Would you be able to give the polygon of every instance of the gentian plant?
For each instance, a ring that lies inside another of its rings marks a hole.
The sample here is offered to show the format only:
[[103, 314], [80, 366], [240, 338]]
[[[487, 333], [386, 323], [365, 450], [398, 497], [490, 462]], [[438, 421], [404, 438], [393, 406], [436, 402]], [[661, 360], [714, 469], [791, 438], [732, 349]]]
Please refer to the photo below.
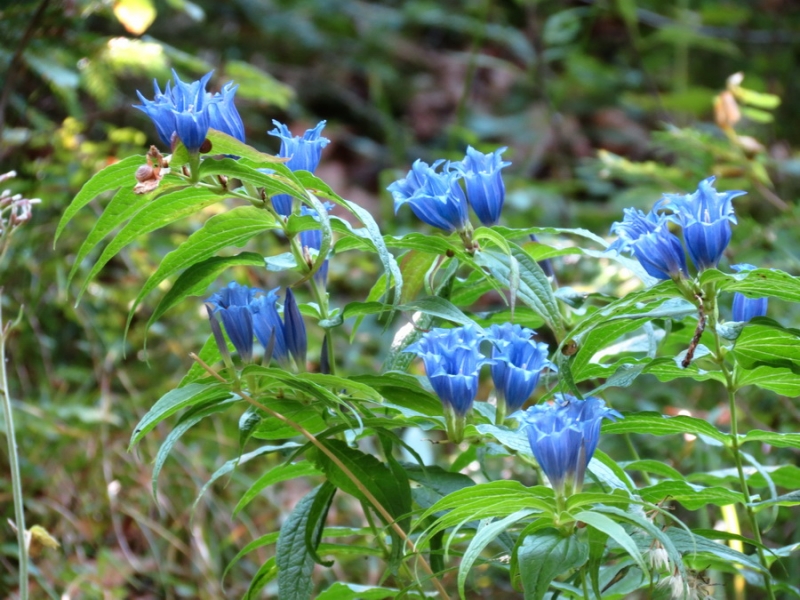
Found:
[[[182, 302], [206, 303], [212, 331], [180, 385], [158, 400], [133, 430], [132, 447], [179, 410], [185, 411], [159, 453], [152, 482], [178, 437], [201, 419], [232, 419], [240, 424], [228, 461], [208, 484], [250, 461], [264, 470], [243, 496], [236, 511], [248, 510], [266, 486], [301, 477], [309, 491], [271, 532], [269, 525], [233, 561], [260, 546], [268, 557], [253, 577], [248, 599], [274, 580], [279, 598], [465, 598], [467, 585], [482, 587], [475, 564], [491, 564], [493, 576], [529, 598], [701, 597], [708, 572], [730, 590], [748, 588], [748, 597], [772, 599], [796, 592], [781, 581], [775, 561], [795, 550], [775, 547], [760, 516], [800, 504], [796, 489], [778, 494], [792, 471], [768, 453], [760, 465], [751, 448], [799, 449], [798, 434], [744, 421], [737, 394], [747, 386], [795, 397], [800, 395], [800, 333], [784, 324], [763, 318], [769, 297], [800, 302], [800, 278], [773, 268], [719, 268], [732, 249], [735, 191], [717, 191], [710, 176], [688, 195], [673, 189], [647, 213], [630, 207], [612, 227], [612, 243], [584, 229], [497, 227], [504, 202], [501, 150], [483, 154], [469, 147], [460, 163], [414, 161], [408, 174], [388, 187], [396, 214], [405, 205], [433, 231], [386, 236], [369, 211], [343, 198], [313, 174], [328, 141], [320, 135], [324, 122], [297, 138], [280, 122], [270, 134], [282, 139], [278, 157], [248, 147], [234, 103], [235, 82], [214, 96], [205, 91], [210, 75], [186, 84], [175, 75], [173, 82], [137, 107], [151, 117], [168, 155], [156, 150], [111, 164], [89, 181], [63, 215], [56, 238], [88, 202], [120, 187], [102, 214], [104, 232], [123, 226], [94, 263], [83, 289], [124, 245], [145, 234], [217, 203], [217, 210], [158, 262], [132, 305], [130, 319], [150, 295], [165, 290], [150, 322]], [[654, 377], [664, 383], [682, 379], [701, 387], [709, 406], [722, 392], [726, 408], [703, 416], [658, 414], [651, 405], [622, 413], [614, 408], [620, 387], [653, 386]], [[581, 284], [559, 289], [537, 261], [544, 249], [557, 269], [561, 256], [613, 266], [628, 279], [621, 298]], [[334, 250], [365, 253], [380, 274], [365, 299], [346, 299], [326, 268]], [[657, 436], [690, 452], [695, 448], [716, 471], [688, 476], [639, 452], [641, 435]], [[347, 356], [358, 353], [359, 328], [370, 318], [383, 330], [375, 339], [382, 368], [357, 370]], [[358, 580], [353, 547], [386, 563], [382, 582]], [[358, 508], [332, 529], [333, 508]], [[101, 241], [96, 235], [78, 252], [77, 266]], [[724, 519], [731, 527], [720, 533], [703, 524]], [[733, 324], [720, 315], [733, 298]], [[261, 362], [255, 358], [254, 338], [265, 348]], [[472, 230], [469, 204], [483, 225]], [[255, 288], [229, 283], [246, 275]], [[319, 576], [337, 560], [337, 575]]]

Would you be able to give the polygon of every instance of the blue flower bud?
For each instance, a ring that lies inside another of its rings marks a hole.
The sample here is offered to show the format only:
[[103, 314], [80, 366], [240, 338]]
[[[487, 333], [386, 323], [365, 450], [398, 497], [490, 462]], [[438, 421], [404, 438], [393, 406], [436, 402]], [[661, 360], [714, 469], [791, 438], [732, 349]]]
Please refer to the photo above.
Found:
[[[319, 251], [322, 241], [322, 234], [321, 230], [305, 230], [300, 232], [300, 241], [302, 246], [311, 249]], [[328, 259], [325, 259], [319, 270], [315, 273], [314, 278], [318, 283], [325, 287], [327, 283], [328, 267]], [[311, 216], [318, 220], [320, 219], [316, 211], [303, 205], [301, 208], [301, 216]], [[333, 205], [329, 203], [325, 203], [326, 210], [332, 209]]]
[[555, 370], [555, 366], [548, 360], [548, 346], [544, 343], [538, 343], [531, 339], [536, 333], [532, 330], [515, 324], [507, 323], [503, 325], [492, 325], [486, 337], [493, 343], [492, 357], [495, 361], [491, 367], [492, 378], [495, 386], [498, 403], [505, 402], [508, 413], [519, 410], [536, 388], [542, 371], [546, 368]]
[[249, 306], [256, 294], [261, 292], [261, 290], [240, 285], [232, 281], [227, 287], [212, 295], [207, 302], [214, 306], [213, 317], [220, 317], [232, 344], [239, 354], [243, 362], [248, 363], [252, 361], [254, 331], [253, 326], [253, 318]]
[[463, 231], [469, 223], [467, 199], [459, 183], [459, 172], [445, 167], [444, 172], [438, 173], [434, 170], [441, 162], [434, 163], [433, 167], [417, 159], [405, 178], [392, 183], [388, 188], [394, 199], [395, 214], [402, 205], [408, 203], [416, 216], [429, 225], [451, 232], [456, 230]]
[[699, 271], [716, 267], [731, 238], [731, 223], [737, 223], [731, 199], [744, 194], [744, 191], [717, 192], [713, 185], [715, 178], [712, 176], [700, 182], [698, 188], [694, 193], [685, 195], [665, 194], [663, 206], [672, 208], [675, 212], [671, 219], [681, 224], [687, 249], [693, 263]]
[[579, 400], [567, 394], [557, 395], [558, 403], [536, 405], [526, 410], [523, 426], [527, 433], [533, 454], [556, 492], [560, 496], [568, 496], [581, 490], [586, 470], [599, 441], [601, 423], [604, 418], [615, 420], [623, 417], [620, 413], [605, 406], [604, 400], [593, 397]]
[[285, 327], [276, 307], [278, 297], [276, 288], [257, 298], [250, 303], [250, 309], [252, 314], [254, 331], [255, 335], [266, 351], [271, 347], [272, 349], [271, 356], [265, 356], [265, 364], [273, 357], [284, 366], [288, 366], [288, 351], [285, 336]]
[[244, 142], [244, 128], [240, 117], [233, 103], [236, 87], [230, 83], [225, 86], [221, 93], [211, 95], [205, 88], [213, 72], [208, 73], [199, 80], [188, 84], [180, 80], [173, 69], [174, 82], [168, 82], [163, 93], [154, 80], [155, 98], [150, 102], [138, 91], [136, 92], [143, 104], [133, 106], [144, 112], [153, 120], [160, 138], [165, 145], [171, 146], [173, 133], [180, 139], [189, 152], [197, 152], [205, 140], [210, 126]]
[[[766, 316], [768, 308], [768, 298], [764, 297], [756, 298], [750, 298], [736, 291], [733, 301], [733, 321], [742, 322], [747, 322], [756, 317]], [[755, 266], [747, 264], [740, 264], [731, 266], [736, 272], [745, 272], [756, 269]]]
[[459, 171], [464, 179], [466, 187], [468, 201], [483, 225], [490, 226], [496, 224], [499, 220], [505, 197], [505, 188], [502, 176], [501, 169], [512, 164], [501, 159], [501, 155], [507, 148], [501, 148], [490, 154], [484, 154], [469, 146], [465, 157], [460, 163], [456, 163], [452, 166]]
[[660, 215], [653, 211], [646, 215], [642, 211], [632, 208], [624, 209], [624, 217], [622, 222], [617, 222], [612, 225], [611, 232], [618, 235], [619, 239], [609, 246], [609, 250], [618, 252], [627, 251], [632, 252], [648, 274], [658, 279], [678, 279], [687, 275], [687, 270], [685, 254], [679, 239], [669, 231], [668, 224], [669, 218], [665, 215]]
[[[321, 137], [321, 132], [327, 121], [321, 121], [312, 129], [307, 130], [302, 137], [292, 135], [287, 126], [273, 119], [273, 124], [277, 127], [268, 133], [281, 139], [281, 145], [278, 157], [290, 159], [284, 163], [291, 171], [305, 170], [313, 173], [319, 164], [322, 150], [329, 142], [327, 138]], [[275, 211], [284, 216], [288, 216], [292, 211], [292, 196], [285, 194], [279, 194], [271, 198]]]
[[450, 409], [457, 415], [463, 417], [471, 408], [478, 390], [478, 380], [480, 367], [489, 362], [480, 352], [479, 346], [484, 334], [475, 327], [461, 327], [452, 329], [435, 328], [425, 333], [420, 340], [408, 346], [404, 351], [414, 353], [423, 359], [427, 376], [433, 389], [445, 406]]
[[294, 296], [290, 288], [287, 288], [284, 306], [284, 329], [287, 349], [294, 359], [299, 369], [305, 370], [307, 352], [307, 338], [305, 325]]

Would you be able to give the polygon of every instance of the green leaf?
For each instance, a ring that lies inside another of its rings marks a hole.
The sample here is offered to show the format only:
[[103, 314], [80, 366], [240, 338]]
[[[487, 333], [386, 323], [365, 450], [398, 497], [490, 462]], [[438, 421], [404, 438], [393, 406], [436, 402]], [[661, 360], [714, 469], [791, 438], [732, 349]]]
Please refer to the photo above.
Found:
[[437, 466], [404, 465], [408, 478], [420, 484], [414, 491], [414, 500], [424, 509], [430, 508], [437, 502], [451, 493], [475, 485], [474, 481], [466, 475], [460, 473], [447, 471]]
[[800, 374], [789, 368], [783, 367], [774, 367], [766, 365], [760, 365], [750, 369], [737, 369], [736, 378], [736, 383], [741, 387], [752, 385], [775, 392], [778, 394], [794, 398], [800, 396]]
[[776, 324], [763, 324], [758, 319], [744, 327], [734, 346], [734, 353], [739, 364], [746, 368], [752, 368], [763, 363], [773, 367], [800, 368], [800, 332], [786, 329]]
[[129, 184], [132, 189], [136, 181], [134, 176], [137, 169], [146, 163], [146, 156], [139, 155], [128, 157], [101, 170], [85, 183], [79, 192], [66, 209], [61, 217], [54, 236], [54, 246], [66, 226], [79, 210], [100, 194]]
[[190, 215], [222, 200], [224, 196], [218, 195], [215, 191], [201, 188], [183, 188], [160, 196], [148, 204], [146, 208], [133, 216], [126, 226], [122, 228], [106, 247], [91, 269], [84, 282], [77, 299], [82, 296], [89, 284], [109, 261], [123, 248], [140, 236], [151, 232], [173, 222]]
[[518, 262], [519, 286], [517, 295], [521, 301], [540, 315], [560, 339], [564, 333], [564, 327], [556, 300], [553, 293], [550, 281], [537, 263], [521, 247], [509, 241], [511, 256], [492, 250], [483, 250], [475, 252], [475, 261], [488, 270], [493, 277], [507, 287], [512, 286], [513, 270], [511, 263], [511, 257]]
[[602, 432], [608, 434], [623, 434], [636, 433], [660, 436], [674, 434], [688, 434], [701, 435], [707, 438], [724, 444], [729, 442], [729, 437], [706, 421], [698, 418], [683, 416], [668, 417], [655, 412], [639, 412], [637, 413], [624, 413], [625, 418], [613, 423], [607, 421], [603, 423]]
[[476, 325], [475, 322], [449, 301], [443, 298], [436, 296], [429, 296], [398, 306], [398, 310], [413, 312], [418, 311], [439, 318], [457, 323], [465, 326]]
[[161, 182], [157, 189], [147, 194], [137, 194], [132, 187], [123, 187], [118, 190], [94, 224], [91, 230], [79, 248], [68, 276], [68, 280], [71, 281], [85, 258], [108, 234], [145, 208], [157, 197], [176, 188], [184, 185], [184, 180], [172, 175], [167, 175]]
[[[224, 570], [220, 580], [224, 580], [228, 572], [242, 557], [256, 549], [268, 545], [275, 543], [279, 537], [279, 532], [275, 532], [266, 534], [252, 541], [239, 551], [236, 555], [228, 564]], [[274, 556], [269, 560], [272, 560], [274, 565]]]
[[751, 430], [745, 435], [740, 437], [741, 443], [756, 441], [778, 447], [800, 448], [800, 433], [785, 433], [757, 430]]
[[587, 544], [574, 536], [564, 536], [560, 531], [553, 529], [538, 532], [525, 538], [517, 553], [517, 559], [523, 587], [525, 600], [542, 600], [546, 595], [553, 580], [560, 575], [585, 564], [589, 556], [589, 550]]
[[234, 517], [266, 488], [280, 482], [301, 477], [312, 476], [321, 474], [320, 470], [312, 463], [308, 461], [301, 461], [294, 463], [287, 463], [271, 468], [255, 481], [242, 496], [234, 509], [232, 514]]
[[696, 510], [708, 504], [722, 506], [744, 502], [744, 497], [741, 493], [722, 487], [705, 487], [689, 483], [685, 481], [664, 481], [642, 489], [638, 492], [646, 502], [657, 504], [666, 499], [675, 500], [690, 510]]
[[406, 373], [387, 372], [381, 375], [359, 375], [351, 378], [352, 381], [363, 383], [376, 390], [386, 400], [391, 403], [414, 411], [420, 414], [431, 416], [442, 416], [442, 402], [434, 395], [424, 389], [416, 378]]
[[176, 249], [166, 255], [155, 272], [149, 278], [135, 300], [129, 313], [126, 329], [130, 324], [136, 309], [143, 299], [168, 277], [180, 270], [212, 257], [220, 249], [230, 246], [241, 246], [251, 238], [267, 230], [278, 226], [273, 217], [265, 211], [251, 206], [241, 206], [210, 218], [201, 229], [194, 233]]
[[585, 523], [591, 527], [593, 527], [606, 534], [617, 542], [630, 556], [644, 573], [648, 573], [648, 569], [636, 543], [622, 526], [607, 516], [598, 512], [592, 511], [582, 511], [571, 516], [576, 520]]
[[763, 572], [763, 568], [759, 562], [757, 556], [749, 556], [732, 549], [727, 545], [718, 543], [697, 535], [690, 533], [679, 527], [670, 527], [665, 532], [672, 541], [677, 549], [681, 553], [690, 555], [707, 553], [717, 557], [728, 563], [743, 565], [758, 572]]
[[399, 598], [401, 593], [400, 590], [385, 587], [367, 586], [357, 584], [342, 582], [335, 582], [329, 587], [317, 596], [317, 600], [383, 600], [387, 598]]
[[225, 384], [216, 384], [208, 385], [197, 383], [192, 383], [183, 387], [172, 390], [160, 398], [152, 408], [147, 412], [134, 429], [129, 446], [129, 451], [150, 431], [160, 422], [182, 409], [202, 403], [214, 401], [221, 401], [233, 396]]
[[465, 600], [465, 591], [464, 589], [467, 577], [472, 566], [486, 547], [500, 535], [519, 521], [535, 513], [535, 511], [527, 510], [520, 510], [498, 521], [480, 526], [475, 536], [471, 541], [460, 563], [458, 573], [458, 591], [461, 599]]
[[[320, 546], [320, 542], [322, 537], [322, 529], [316, 526], [317, 523], [324, 525], [337, 488], [331, 483], [327, 481], [322, 484], [321, 490], [316, 494], [313, 504], [308, 512], [308, 517], [304, 533], [304, 537], [306, 548], [312, 559], [316, 563], [328, 567], [333, 566], [333, 561], [323, 561], [318, 555], [317, 550]], [[377, 549], [380, 555], [383, 550]]]
[[147, 329], [165, 313], [171, 308], [189, 296], [196, 296], [205, 294], [208, 287], [224, 270], [234, 266], [262, 266], [264, 260], [261, 255], [250, 252], [243, 252], [237, 255], [225, 257], [213, 257], [194, 264], [181, 274], [166, 294], [162, 298], [147, 323]]
[[771, 506], [795, 506], [800, 505], [800, 491], [795, 491], [767, 500], [753, 503], [750, 505], [758, 509], [767, 508]]
[[[301, 445], [295, 442], [287, 442], [278, 446], [269, 445], [263, 446], [226, 462], [209, 477], [200, 490], [192, 506], [192, 513], [208, 489], [220, 478], [235, 470], [239, 465], [244, 464], [255, 458], [264, 454], [299, 448]], [[276, 534], [275, 539], [278, 539]]]
[[[264, 405], [304, 428], [312, 434], [319, 433], [327, 428], [327, 424], [320, 414], [318, 409], [293, 399], [283, 398], [261, 399]], [[298, 435], [296, 430], [279, 419], [262, 414], [262, 419], [253, 432], [252, 437], [259, 439], [270, 440], [288, 438]]]
[[279, 570], [277, 566], [277, 559], [273, 556], [268, 559], [259, 569], [252, 579], [243, 600], [255, 600], [260, 596], [259, 592], [270, 582], [279, 576]]
[[[311, 596], [314, 585], [312, 575], [315, 562], [308, 551], [305, 540], [305, 531], [309, 524], [309, 514], [315, 498], [323, 486], [318, 486], [300, 500], [284, 522], [281, 528], [276, 550], [276, 563], [278, 567], [278, 576], [279, 596], [281, 600], [308, 600]], [[310, 523], [315, 532], [318, 528], [323, 527], [323, 523]]]
[[[220, 176], [235, 178], [258, 187], [263, 187], [268, 195], [285, 194], [302, 199], [306, 197], [303, 189], [281, 173], [277, 172], [266, 173], [248, 165], [245, 161], [228, 158], [208, 159], [202, 161], [200, 168], [200, 178]], [[273, 164], [270, 168], [278, 170], [277, 164]]]
[[230, 398], [220, 402], [212, 401], [196, 407], [192, 409], [180, 418], [179, 422], [174, 426], [160, 447], [155, 460], [151, 475], [151, 482], [153, 497], [157, 499], [157, 488], [158, 478], [165, 462], [175, 444], [182, 436], [187, 431], [206, 417], [226, 410], [232, 404], [240, 400], [237, 398]]
[[751, 298], [757, 298], [770, 296], [794, 303], [800, 302], [800, 277], [796, 277], [780, 270], [760, 268], [738, 273], [724, 273], [715, 269], [706, 270], [700, 274], [700, 281], [701, 285], [713, 283], [719, 291], [739, 292]]
[[[257, 163], [272, 163], [283, 164], [285, 160], [273, 155], [263, 153], [227, 134], [210, 128], [206, 136], [212, 145], [211, 153], [216, 154], [224, 154], [238, 156]], [[226, 70], [233, 63], [229, 62], [226, 65]]]
[[[393, 471], [374, 456], [350, 447], [346, 443], [339, 440], [323, 440], [322, 442], [349, 470], [363, 487], [367, 489], [380, 504], [398, 523], [402, 527], [407, 530], [410, 524], [408, 516], [411, 510], [411, 499], [408, 481], [399, 480]], [[328, 480], [342, 490], [367, 504], [371, 504], [356, 484], [325, 454], [320, 451], [315, 451], [314, 460], [325, 473]]]

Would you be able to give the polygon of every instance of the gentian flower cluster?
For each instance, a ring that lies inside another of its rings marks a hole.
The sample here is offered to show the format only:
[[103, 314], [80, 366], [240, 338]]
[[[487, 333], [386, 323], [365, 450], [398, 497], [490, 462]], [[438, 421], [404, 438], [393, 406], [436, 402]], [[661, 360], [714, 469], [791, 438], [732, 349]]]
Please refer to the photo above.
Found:
[[557, 369], [548, 359], [548, 345], [541, 342], [537, 343], [532, 339], [536, 332], [516, 324], [507, 323], [502, 325], [492, 325], [486, 337], [493, 342], [491, 373], [497, 394], [498, 410], [502, 408], [509, 414], [520, 409], [532, 394], [537, 385], [542, 371], [546, 368]]
[[[498, 422], [502, 423], [505, 414], [519, 409], [534, 391], [542, 371], [546, 368], [555, 368], [547, 359], [547, 344], [533, 342], [534, 331], [510, 323], [501, 326], [493, 325], [487, 332], [475, 326], [446, 329], [436, 328], [425, 333], [420, 340], [408, 346], [404, 351], [415, 353], [423, 359], [427, 376], [435, 392], [443, 402], [448, 426], [448, 433], [452, 441], [461, 441], [466, 416], [472, 407], [478, 390], [480, 368], [485, 364], [492, 364], [492, 376], [496, 389]], [[491, 342], [493, 347], [491, 358], [481, 352], [480, 345], [485, 340]]]
[[623, 417], [620, 413], [607, 407], [602, 399], [590, 396], [584, 400], [579, 400], [567, 394], [557, 395], [557, 403], [535, 405], [527, 410], [524, 417], [524, 424], [533, 454], [558, 496], [565, 497], [578, 492], [582, 489], [586, 469], [593, 455], [599, 441], [601, 423], [603, 419], [615, 420]]
[[[320, 162], [322, 149], [331, 141], [321, 136], [321, 132], [327, 121], [321, 121], [312, 129], [307, 130], [303, 136], [293, 136], [286, 125], [274, 120], [275, 128], [267, 133], [281, 139], [281, 147], [277, 156], [288, 159], [284, 164], [292, 171], [304, 170], [313, 173]], [[292, 212], [292, 196], [285, 194], [279, 194], [271, 198], [273, 206], [280, 216], [289, 216]]]
[[[732, 311], [733, 321], [742, 322], [747, 322], [756, 317], [766, 316], [768, 307], [768, 298], [764, 297], [758, 298], [750, 298], [736, 291], [734, 295]], [[732, 269], [738, 272], [745, 272], [756, 269], [755, 266], [747, 264], [732, 265]]]
[[[404, 203], [409, 205], [416, 216], [427, 224], [449, 232], [466, 230], [469, 226], [468, 205], [472, 206], [481, 223], [488, 226], [498, 223], [505, 196], [505, 188], [500, 170], [512, 163], [500, 160], [505, 147], [489, 154], [484, 154], [468, 146], [466, 157], [461, 162], [451, 163], [440, 160], [430, 165], [420, 160], [415, 161], [406, 177], [394, 182], [387, 188], [394, 200], [395, 214]], [[460, 183], [462, 178], [465, 182], [466, 194]]]
[[[701, 181], [695, 193], [683, 195], [666, 194], [649, 214], [631, 208], [624, 211], [623, 221], [613, 224], [611, 231], [620, 237], [608, 248], [618, 252], [627, 251], [632, 253], [650, 275], [658, 279], [679, 279], [687, 276], [687, 264], [684, 250], [679, 238], [669, 231], [668, 223], [673, 222], [681, 226], [686, 250], [698, 271], [716, 267], [731, 238], [730, 222], [736, 222], [731, 200], [746, 192], [740, 191], [717, 192], [713, 186], [714, 176]], [[663, 213], [664, 208], [672, 210], [671, 214]]]
[[172, 146], [174, 134], [181, 141], [190, 153], [197, 153], [206, 139], [209, 127], [232, 136], [240, 141], [244, 142], [244, 125], [234, 103], [235, 93], [238, 87], [231, 82], [225, 85], [221, 91], [213, 95], [206, 91], [206, 86], [213, 72], [208, 73], [199, 80], [188, 84], [181, 80], [173, 69], [174, 82], [167, 82], [164, 92], [160, 90], [158, 83], [154, 81], [154, 100], [148, 100], [137, 91], [142, 104], [133, 106], [146, 113], [152, 120], [163, 143], [168, 146]]
[[291, 289], [287, 288], [282, 318], [276, 307], [278, 297], [277, 288], [268, 292], [232, 282], [226, 287], [214, 294], [206, 300], [213, 332], [223, 357], [228, 356], [227, 346], [219, 326], [219, 318], [231, 342], [245, 364], [253, 361], [253, 338], [257, 338], [265, 350], [264, 362], [268, 363], [274, 357], [283, 367], [288, 367], [290, 355], [299, 369], [305, 368], [307, 351], [307, 337], [304, 322]]

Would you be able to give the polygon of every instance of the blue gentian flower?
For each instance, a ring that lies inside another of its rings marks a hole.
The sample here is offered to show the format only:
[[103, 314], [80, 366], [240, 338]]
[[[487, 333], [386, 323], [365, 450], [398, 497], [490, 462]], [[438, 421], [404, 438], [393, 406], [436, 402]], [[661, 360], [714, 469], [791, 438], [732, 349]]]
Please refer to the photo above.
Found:
[[427, 376], [434, 390], [445, 406], [459, 416], [463, 417], [471, 408], [477, 393], [480, 366], [489, 362], [481, 353], [479, 347], [484, 336], [483, 332], [472, 326], [451, 329], [435, 328], [425, 333], [420, 340], [406, 347], [405, 352], [415, 353], [423, 359]]
[[548, 344], [535, 342], [532, 338], [536, 332], [516, 324], [507, 323], [503, 325], [492, 325], [486, 336], [493, 344], [492, 358], [496, 361], [491, 366], [492, 378], [495, 386], [498, 403], [505, 403], [508, 413], [519, 410], [532, 394], [537, 385], [542, 371], [546, 368], [556, 369], [548, 359]]
[[299, 369], [303, 370], [305, 369], [307, 354], [307, 335], [302, 315], [299, 310], [296, 300], [293, 293], [290, 288], [287, 288], [284, 306], [284, 330], [287, 349], [294, 359]]
[[210, 127], [228, 134], [244, 142], [244, 126], [233, 102], [237, 87], [229, 82], [221, 92], [213, 95], [205, 90], [213, 70], [199, 80], [188, 84], [181, 80], [173, 69], [174, 82], [168, 82], [163, 93], [155, 80], [154, 85], [155, 96], [152, 101], [146, 99], [139, 91], [136, 92], [143, 104], [133, 106], [144, 112], [153, 120], [160, 138], [165, 145], [171, 146], [174, 133], [190, 153], [197, 152], [205, 140]]
[[483, 225], [490, 226], [496, 224], [499, 220], [505, 197], [505, 188], [502, 176], [501, 169], [512, 164], [501, 159], [501, 155], [507, 148], [502, 148], [488, 154], [484, 154], [468, 145], [466, 156], [460, 163], [456, 163], [452, 166], [460, 172], [465, 182], [468, 201]]
[[[307, 130], [302, 137], [292, 135], [287, 126], [273, 119], [273, 124], [277, 127], [268, 133], [281, 139], [281, 145], [278, 157], [290, 159], [283, 163], [292, 171], [304, 170], [313, 173], [319, 164], [322, 150], [329, 142], [327, 138], [321, 137], [321, 132], [327, 121], [321, 121], [312, 129]], [[292, 211], [292, 196], [285, 194], [280, 194], [272, 197], [272, 203], [277, 213], [287, 217]]]
[[699, 271], [716, 267], [731, 238], [731, 223], [736, 223], [732, 202], [733, 198], [747, 193], [735, 190], [724, 192], [717, 192], [713, 185], [715, 177], [711, 176], [700, 182], [698, 188], [694, 193], [685, 195], [665, 194], [662, 205], [675, 211], [672, 219], [681, 224], [685, 243], [692, 261]]
[[[322, 241], [322, 231], [318, 230], [305, 230], [300, 232], [300, 241], [302, 246], [311, 249], [319, 251]], [[328, 267], [329, 259], [325, 259], [319, 270], [314, 274], [314, 279], [324, 287], [327, 283]], [[318, 220], [319, 218], [317, 211], [309, 208], [304, 205], [301, 208], [301, 216], [311, 216]], [[333, 205], [329, 203], [324, 203], [326, 210], [333, 208]]]
[[254, 332], [253, 325], [253, 316], [250, 309], [250, 303], [261, 290], [232, 282], [225, 288], [214, 294], [206, 301], [213, 306], [212, 317], [220, 317], [231, 342], [239, 354], [243, 362], [248, 363], [252, 361]]
[[223, 87], [221, 91], [212, 97], [213, 101], [209, 103], [209, 120], [210, 128], [220, 131], [229, 135], [242, 142], [245, 142], [245, 134], [243, 122], [234, 103], [234, 97], [239, 85], [234, 85], [233, 82], [229, 82]]
[[254, 332], [256, 337], [268, 353], [270, 346], [272, 349], [271, 356], [265, 356], [265, 364], [273, 357], [280, 363], [286, 366], [289, 357], [285, 336], [285, 327], [276, 307], [278, 297], [276, 288], [257, 298], [249, 304], [252, 315]]
[[[733, 320], [740, 322], [747, 322], [756, 317], [766, 316], [768, 308], [768, 298], [764, 297], [758, 298], [749, 298], [743, 294], [735, 292], [733, 302]], [[745, 272], [756, 269], [755, 266], [747, 264], [740, 264], [731, 266], [736, 272]]]
[[658, 279], [676, 279], [686, 276], [687, 270], [685, 254], [679, 239], [669, 231], [668, 224], [669, 218], [665, 215], [660, 215], [653, 211], [646, 215], [642, 211], [632, 208], [624, 209], [624, 217], [622, 222], [617, 222], [612, 225], [611, 232], [618, 235], [619, 239], [609, 246], [609, 250], [620, 252], [625, 251], [632, 252], [648, 274]]
[[420, 160], [416, 160], [406, 177], [393, 183], [387, 189], [393, 195], [395, 214], [402, 205], [408, 203], [416, 216], [429, 225], [442, 229], [448, 232], [465, 230], [469, 223], [468, 206], [465, 194], [459, 183], [460, 173], [446, 166], [443, 172], [438, 173], [434, 170], [441, 162], [434, 163], [433, 168]]
[[581, 491], [586, 469], [599, 442], [601, 422], [604, 418], [615, 420], [623, 417], [620, 413], [607, 407], [602, 399], [590, 396], [584, 400], [579, 400], [567, 394], [557, 395], [557, 402], [553, 404], [546, 403], [531, 407], [525, 412], [524, 424], [534, 456], [558, 495], [564, 497]]

